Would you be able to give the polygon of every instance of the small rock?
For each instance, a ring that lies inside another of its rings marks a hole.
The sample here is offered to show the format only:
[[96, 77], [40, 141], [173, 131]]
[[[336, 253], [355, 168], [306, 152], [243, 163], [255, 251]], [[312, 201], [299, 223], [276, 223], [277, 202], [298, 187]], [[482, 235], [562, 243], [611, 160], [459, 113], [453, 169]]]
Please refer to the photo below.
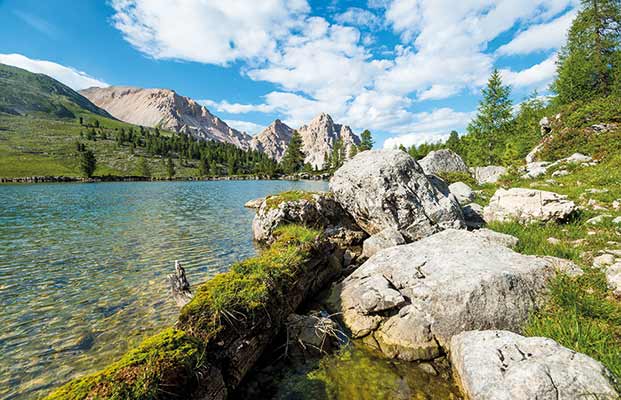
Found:
[[585, 190], [586, 193], [595, 194], [607, 193], [608, 191], [608, 189], [603, 189], [591, 188]]
[[401, 234], [395, 229], [389, 227], [374, 235], [366, 239], [363, 243], [363, 257], [369, 258], [379, 251], [391, 247], [407, 243]]
[[549, 237], [547, 240], [547, 242], [553, 245], [558, 245], [562, 243], [563, 242], [559, 239], [554, 237]]
[[491, 183], [497, 183], [500, 178], [507, 173], [507, 168], [500, 166], [486, 166], [484, 167], [480, 167], [472, 168], [471, 171], [473, 174], [475, 179], [479, 185]]
[[621, 199], [620, 199], [612, 201], [612, 205], [613, 209], [617, 210], [621, 208]]
[[615, 262], [615, 257], [611, 254], [603, 254], [599, 256], [594, 258], [593, 262], [593, 266], [598, 268], [603, 267], [614, 264]]
[[603, 223], [607, 219], [611, 218], [611, 216], [606, 214], [607, 215], [599, 215], [590, 219], [586, 221], [586, 224], [594, 225], [598, 225]]
[[562, 169], [564, 170], [558, 170], [553, 173], [552, 174], [553, 177], [561, 177], [569, 175], [570, 173], [569, 171]]
[[244, 204], [244, 207], [258, 210], [261, 206], [265, 200], [265, 198], [263, 197], [255, 199], [251, 200], [250, 200]]
[[457, 201], [461, 204], [466, 204], [471, 202], [474, 200], [475, 196], [471, 188], [466, 184], [462, 182], [455, 182], [449, 186], [449, 192], [456, 196]]
[[577, 210], [576, 205], [565, 196], [552, 192], [531, 189], [519, 188], [506, 189], [498, 189], [491, 199], [489, 204], [484, 210], [484, 218], [487, 222], [494, 221], [503, 222], [513, 220], [523, 223], [540, 222], [547, 222], [552, 221], [559, 222], [566, 219]]
[[419, 364], [419, 368], [425, 372], [430, 375], [436, 376], [439, 374], [438, 373], [432, 364], [427, 362], [423, 362]]
[[621, 262], [617, 262], [607, 268], [605, 273], [609, 288], [612, 290], [615, 296], [621, 296]]
[[621, 225], [621, 216], [617, 216], [619, 217], [615, 217], [612, 221], [612, 223], [617, 225]]

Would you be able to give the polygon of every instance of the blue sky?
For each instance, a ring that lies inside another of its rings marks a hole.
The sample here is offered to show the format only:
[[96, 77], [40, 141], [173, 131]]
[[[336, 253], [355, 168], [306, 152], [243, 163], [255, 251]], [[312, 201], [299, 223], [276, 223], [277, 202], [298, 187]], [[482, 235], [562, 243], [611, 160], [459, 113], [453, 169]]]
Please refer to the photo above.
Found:
[[554, 75], [556, 50], [564, 43], [566, 32], [576, 12], [577, 0], [266, 0], [88, 0], [0, 0], [0, 62], [50, 75], [76, 89], [92, 86], [119, 85], [171, 88], [181, 94], [201, 101], [213, 112], [237, 128], [255, 134], [277, 117], [296, 128], [321, 112], [329, 112], [337, 122], [348, 124], [358, 132], [368, 127], [373, 133], [378, 147], [434, 141], [446, 136], [453, 129], [463, 132], [476, 109], [480, 91], [494, 67], [500, 69], [506, 82], [513, 86], [513, 100], [518, 103], [535, 89], [544, 95]]

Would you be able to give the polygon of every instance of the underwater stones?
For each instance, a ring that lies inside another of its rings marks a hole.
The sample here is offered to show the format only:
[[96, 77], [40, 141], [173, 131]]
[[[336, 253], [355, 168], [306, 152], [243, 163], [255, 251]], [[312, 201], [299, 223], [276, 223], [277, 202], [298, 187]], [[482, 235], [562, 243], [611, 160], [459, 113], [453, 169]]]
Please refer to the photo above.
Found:
[[392, 228], [400, 232], [407, 241], [414, 241], [447, 228], [464, 228], [464, 223], [460, 208], [454, 197], [443, 193], [432, 184], [416, 161], [405, 152], [397, 150], [362, 151], [336, 171], [330, 182], [330, 188], [334, 194], [335, 199], [354, 219], [360, 227], [370, 235], [374, 235], [387, 228]]
[[432, 358], [442, 350], [448, 351], [451, 337], [465, 330], [480, 329], [500, 329], [519, 330], [526, 321], [531, 311], [537, 308], [548, 282], [556, 273], [554, 262], [542, 258], [518, 254], [504, 245], [515, 243], [515, 238], [509, 242], [510, 236], [483, 231], [479, 233], [451, 229], [433, 235], [413, 243], [389, 248], [378, 252], [343, 281], [333, 286], [330, 303], [335, 312], [342, 311], [344, 323], [352, 330], [353, 337], [372, 335], [387, 356], [411, 360]]
[[513, 220], [521, 223], [542, 222], [560, 222], [566, 219], [578, 209], [573, 201], [567, 200], [567, 196], [557, 194], [557, 193], [532, 189], [521, 188], [501, 189], [497, 190], [491, 199], [489, 205], [484, 208], [484, 219], [488, 222], [495, 221], [504, 222]]
[[452, 337], [450, 356], [453, 367], [461, 381], [461, 385], [467, 397], [472, 400], [497, 400], [530, 399], [548, 400], [593, 398], [607, 400], [618, 399], [620, 394], [613, 388], [614, 377], [603, 364], [585, 355], [566, 348], [551, 339], [539, 337], [524, 337], [511, 332], [499, 330], [486, 330], [482, 331], [467, 331]]

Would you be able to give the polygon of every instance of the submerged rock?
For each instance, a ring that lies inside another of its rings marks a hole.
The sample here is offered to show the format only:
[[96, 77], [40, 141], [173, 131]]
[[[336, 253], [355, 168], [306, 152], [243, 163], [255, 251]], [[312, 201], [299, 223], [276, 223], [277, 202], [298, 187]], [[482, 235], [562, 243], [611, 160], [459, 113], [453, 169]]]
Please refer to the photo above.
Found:
[[557, 194], [557, 193], [533, 189], [517, 188], [510, 189], [498, 189], [491, 199], [489, 205], [484, 208], [484, 218], [487, 222], [496, 221], [504, 222], [513, 220], [521, 223], [542, 222], [552, 221], [558, 222], [566, 219], [578, 209], [573, 201], [567, 200], [567, 196]]
[[329, 302], [332, 308], [342, 313], [344, 322], [356, 337], [372, 336], [377, 342], [382, 352], [388, 356], [407, 360], [430, 359], [448, 350], [452, 336], [466, 330], [479, 329], [506, 329], [518, 331], [527, 320], [531, 311], [537, 308], [549, 281], [557, 272], [551, 260], [518, 254], [505, 246], [517, 243], [510, 236], [486, 230], [475, 233], [462, 230], [446, 230], [411, 244], [394, 247], [378, 252], [342, 282], [333, 286]]
[[365, 151], [357, 155], [336, 171], [329, 185], [337, 202], [354, 218], [358, 225], [370, 235], [374, 235], [387, 228], [393, 228], [400, 232], [407, 241], [414, 241], [447, 228], [464, 228], [464, 222], [459, 205], [452, 196], [446, 195], [430, 182], [414, 159], [404, 152], [397, 150], [383, 150], [379, 151]]
[[461, 157], [453, 151], [446, 149], [441, 149], [443, 150], [432, 151], [425, 157], [418, 162], [426, 174], [459, 173], [469, 173], [469, 169]]
[[551, 339], [536, 337], [524, 337], [508, 331], [487, 330], [465, 332], [452, 337], [450, 358], [454, 369], [461, 380], [461, 386], [469, 399], [476, 400], [497, 400], [530, 399], [550, 400], [565, 399], [618, 399], [620, 395], [613, 386], [614, 377], [603, 364], [585, 355], [566, 348]]

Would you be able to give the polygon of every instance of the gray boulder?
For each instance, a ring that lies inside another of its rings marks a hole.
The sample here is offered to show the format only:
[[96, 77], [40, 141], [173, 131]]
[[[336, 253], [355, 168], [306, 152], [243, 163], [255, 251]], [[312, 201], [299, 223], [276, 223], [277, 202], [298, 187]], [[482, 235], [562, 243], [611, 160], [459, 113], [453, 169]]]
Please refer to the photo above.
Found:
[[413, 243], [390, 248], [378, 252], [343, 281], [333, 286], [329, 302], [333, 311], [342, 313], [343, 321], [350, 329], [354, 337], [372, 336], [386, 356], [409, 360], [430, 359], [449, 349], [451, 337], [463, 331], [477, 329], [500, 329], [519, 330], [527, 320], [531, 311], [537, 308], [543, 299], [547, 283], [557, 273], [553, 263], [543, 258], [522, 255], [502, 245], [515, 243], [510, 236], [488, 231], [477, 233], [461, 230], [447, 230]]
[[525, 400], [530, 399], [547, 400], [570, 399], [597, 399], [606, 400], [619, 399], [619, 394], [614, 387], [614, 378], [610, 371], [601, 363], [585, 355], [566, 348], [551, 339], [539, 337], [524, 337], [511, 332], [498, 330], [486, 330], [465, 332], [452, 337], [450, 357], [454, 369], [459, 377], [463, 389], [467, 397], [472, 400]]
[[461, 228], [465, 226], [459, 205], [452, 196], [446, 195], [433, 185], [413, 158], [403, 151], [396, 150], [363, 151], [336, 171], [330, 182], [330, 188], [336, 200], [354, 219], [360, 227], [370, 235], [374, 235], [387, 228], [393, 228], [400, 232], [407, 241], [417, 240], [447, 228]]
[[613, 291], [613, 295], [621, 297], [621, 261], [606, 268], [605, 273], [607, 281], [609, 288]]
[[287, 201], [285, 197], [280, 201], [280, 195], [270, 196], [262, 203], [253, 220], [252, 226], [253, 236], [256, 241], [263, 242], [270, 242], [273, 238], [273, 232], [277, 227], [294, 223], [317, 228], [323, 228], [332, 236], [341, 236], [352, 241], [360, 240], [366, 236], [334, 199], [329, 193], [304, 193], [299, 200]]
[[368, 258], [381, 250], [406, 243], [400, 232], [393, 228], [386, 228], [380, 232], [366, 239], [363, 243], [363, 248], [362, 257]]
[[436, 151], [432, 151], [425, 157], [418, 162], [426, 174], [439, 174], [448, 172], [452, 173], [456, 172], [469, 173], [468, 167], [460, 156], [452, 151], [447, 149], [444, 149]]
[[259, 209], [265, 200], [264, 196], [260, 198], [254, 199], [247, 201], [244, 205], [244, 207], [257, 210]]
[[496, 183], [501, 177], [507, 173], [507, 168], [500, 166], [487, 166], [483, 167], [477, 167], [472, 169], [473, 175], [478, 184]]
[[474, 193], [470, 187], [466, 184], [462, 182], [456, 182], [449, 185], [449, 191], [455, 196], [457, 200], [460, 204], [464, 205], [473, 201], [475, 197]]
[[486, 222], [497, 221], [503, 222], [513, 220], [523, 223], [557, 221], [563, 221], [577, 210], [575, 203], [567, 199], [567, 196], [557, 194], [557, 193], [532, 189], [520, 188], [512, 188], [510, 189], [498, 189], [492, 197], [488, 206], [484, 208], [484, 218]]

